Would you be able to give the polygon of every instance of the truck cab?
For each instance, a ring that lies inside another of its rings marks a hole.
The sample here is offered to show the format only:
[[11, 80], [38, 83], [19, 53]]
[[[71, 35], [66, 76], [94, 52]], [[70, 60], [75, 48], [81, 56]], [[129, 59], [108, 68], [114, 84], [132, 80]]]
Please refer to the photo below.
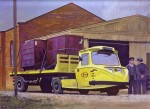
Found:
[[[121, 66], [118, 56], [118, 52], [113, 48], [112, 47], [100, 46], [95, 46], [97, 47], [92, 47], [87, 49], [81, 50], [79, 53], [79, 63], [76, 69], [75, 70], [75, 81], [71, 80], [70, 82], [68, 81], [69, 84], [71, 84], [72, 87], [74, 83], [74, 88], [78, 89], [81, 94], [86, 94], [91, 90], [97, 90], [108, 93], [108, 95], [116, 95], [119, 91], [121, 89], [127, 88], [128, 82], [128, 70], [124, 67]], [[65, 85], [62, 87], [67, 88]], [[62, 80], [62, 84], [64, 81], [66, 80]], [[72, 85], [71, 83], [72, 81]]]

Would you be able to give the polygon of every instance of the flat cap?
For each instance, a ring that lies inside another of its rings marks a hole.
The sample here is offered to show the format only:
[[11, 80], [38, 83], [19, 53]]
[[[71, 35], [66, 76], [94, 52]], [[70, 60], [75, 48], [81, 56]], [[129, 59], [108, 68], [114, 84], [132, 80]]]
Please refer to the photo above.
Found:
[[137, 58], [137, 61], [142, 62], [143, 62], [143, 59], [141, 58]]
[[130, 57], [129, 60], [130, 61], [134, 61], [136, 59], [134, 57]]

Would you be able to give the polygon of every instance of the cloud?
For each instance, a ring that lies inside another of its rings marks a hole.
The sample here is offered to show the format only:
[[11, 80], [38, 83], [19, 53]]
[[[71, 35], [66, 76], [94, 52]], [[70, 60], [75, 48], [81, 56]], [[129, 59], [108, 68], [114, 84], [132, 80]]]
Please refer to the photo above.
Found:
[[0, 1], [0, 31], [6, 30], [6, 29], [10, 28], [13, 24], [13, 18], [12, 20], [13, 16], [12, 3], [13, 2], [7, 1], [9, 2], [4, 1]]
[[[132, 15], [139, 14], [150, 17], [150, 1], [146, 0], [123, 0], [125, 1], [119, 0], [77, 0], [17, 0], [17, 6], [18, 6], [17, 10], [18, 10], [17, 14], [18, 22], [24, 22], [34, 18], [48, 12], [53, 10], [57, 8], [72, 2], [87, 10], [100, 17], [106, 20], [110, 20], [123, 17]], [[1, 17], [0, 18], [0, 31], [9, 29], [10, 28], [13, 26], [13, 9], [12, 4], [13, 4], [12, 0], [0, 0], [0, 16], [3, 16]]]
[[114, 0], [116, 1], [111, 0], [108, 0], [104, 1], [98, 2], [86, 3], [84, 5], [84, 3], [80, 5], [79, 3], [79, 5], [91, 12], [106, 20], [110, 20], [123, 17], [128, 16], [134, 15], [136, 14], [140, 14], [145, 16], [149, 16], [150, 18], [149, 14], [150, 16], [150, 1], [142, 0], [143, 1], [137, 0], [128, 0], [124, 1]]

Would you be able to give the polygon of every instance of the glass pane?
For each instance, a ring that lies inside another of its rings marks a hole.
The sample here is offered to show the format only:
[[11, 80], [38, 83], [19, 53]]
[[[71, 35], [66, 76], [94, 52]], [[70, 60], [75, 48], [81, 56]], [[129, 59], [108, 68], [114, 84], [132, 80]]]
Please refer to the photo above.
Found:
[[118, 59], [116, 55], [117, 54], [111, 53], [112, 54], [105, 53], [101, 53], [93, 52], [92, 54], [92, 58], [93, 64], [97, 64], [110, 65], [110, 66], [115, 65], [113, 66], [118, 65], [119, 65]]
[[88, 54], [83, 54], [82, 57], [82, 65], [88, 65]]

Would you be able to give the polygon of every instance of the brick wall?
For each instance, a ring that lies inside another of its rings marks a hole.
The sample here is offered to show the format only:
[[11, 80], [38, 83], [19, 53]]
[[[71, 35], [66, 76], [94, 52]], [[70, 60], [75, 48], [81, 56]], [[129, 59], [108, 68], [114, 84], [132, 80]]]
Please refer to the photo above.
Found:
[[20, 35], [20, 39], [21, 43], [25, 41], [26, 40], [39, 37], [53, 33], [58, 32], [72, 28], [80, 27], [82, 26], [89, 25], [95, 23], [103, 22], [104, 20], [94, 15], [78, 6], [72, 3], [67, 5], [66, 5], [55, 10], [45, 14], [41, 16], [34, 19], [28, 21], [23, 24], [22, 27]]
[[[13, 42], [14, 36], [13, 38], [14, 34], [14, 30], [12, 29], [11, 29], [5, 32], [5, 34], [6, 38], [5, 36], [5, 41], [4, 45], [5, 51], [4, 50], [5, 57], [3, 58], [5, 61], [5, 65], [4, 63], [5, 67], [5, 74], [6, 80], [5, 78], [6, 86], [7, 91], [8, 90], [12, 90], [13, 88], [13, 80], [11, 76], [10, 78], [10, 74], [13, 70], [13, 68], [10, 64], [10, 44], [12, 40]], [[19, 51], [19, 42], [18, 44], [19, 40], [19, 35], [17, 38], [17, 55]], [[19, 63], [19, 58], [18, 56], [17, 63]], [[21, 66], [18, 66], [18, 71], [20, 67]], [[17, 32], [18, 34], [18, 30], [17, 28]]]
[[5, 39], [5, 32], [0, 32], [0, 90], [5, 89], [6, 86], [5, 81], [5, 62], [3, 58], [5, 57], [4, 51], [5, 51], [4, 45]]

